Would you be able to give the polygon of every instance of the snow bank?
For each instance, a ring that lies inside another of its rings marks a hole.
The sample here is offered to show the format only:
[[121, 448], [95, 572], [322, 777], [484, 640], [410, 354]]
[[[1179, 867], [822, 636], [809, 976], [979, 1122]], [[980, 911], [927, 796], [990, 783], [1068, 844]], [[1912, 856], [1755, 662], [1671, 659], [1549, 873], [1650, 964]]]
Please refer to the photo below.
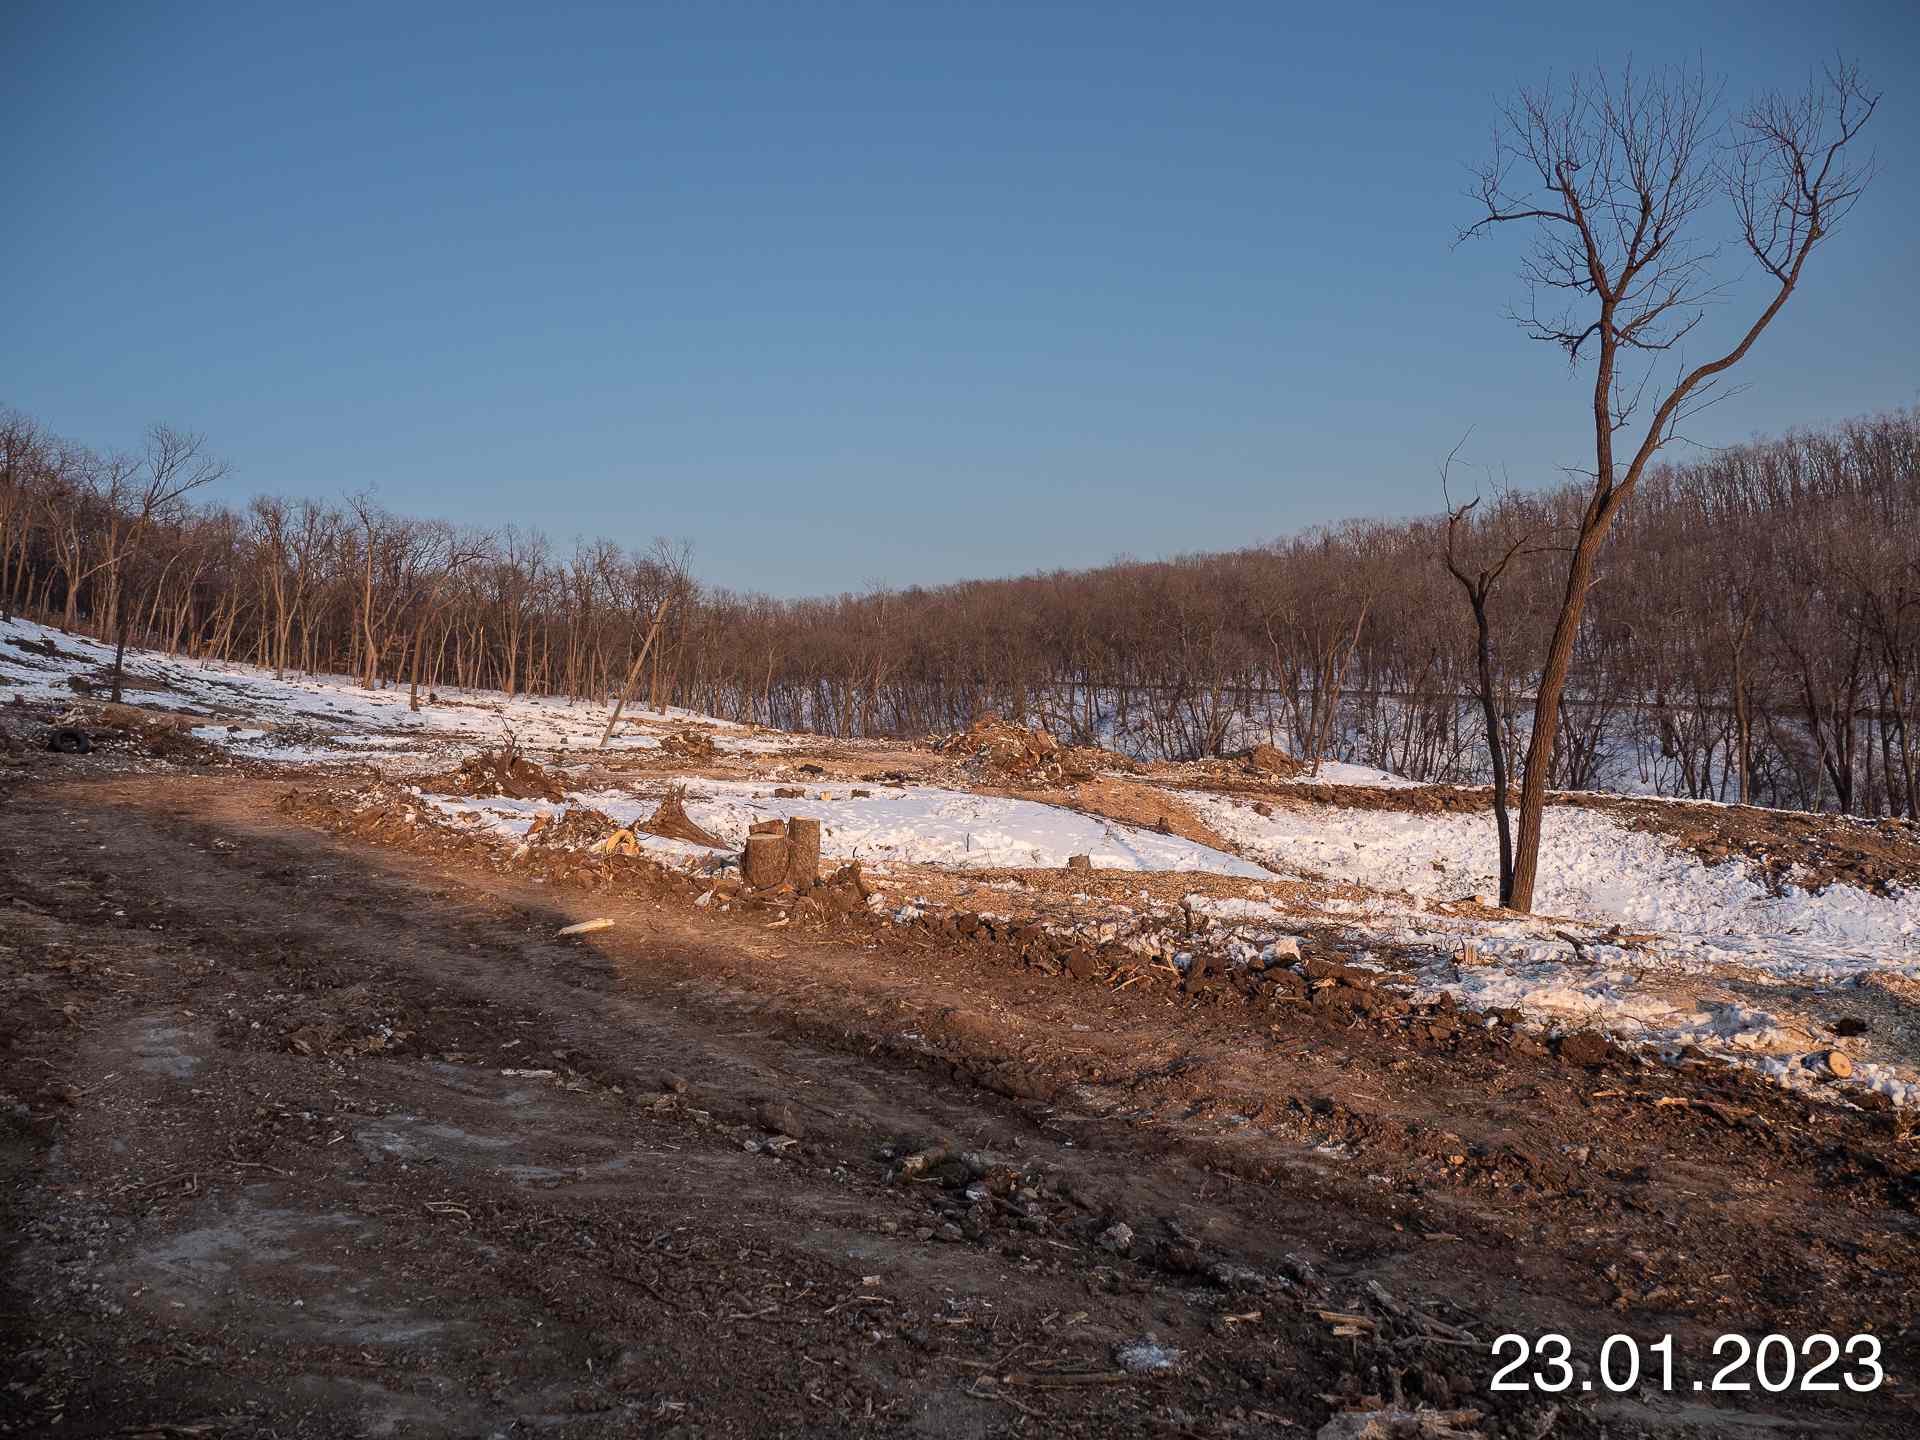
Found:
[[1364, 788], [1417, 788], [1419, 783], [1380, 769], [1345, 762], [1321, 760], [1317, 773], [1306, 772], [1278, 781], [1282, 784], [1297, 785], [1327, 784]]

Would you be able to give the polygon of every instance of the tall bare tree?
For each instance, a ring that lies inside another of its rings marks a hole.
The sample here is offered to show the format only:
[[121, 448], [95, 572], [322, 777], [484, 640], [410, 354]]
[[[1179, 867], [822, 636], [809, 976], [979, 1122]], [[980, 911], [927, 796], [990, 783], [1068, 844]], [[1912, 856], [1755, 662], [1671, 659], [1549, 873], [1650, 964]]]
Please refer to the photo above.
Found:
[[120, 593], [128, 558], [138, 553], [153, 526], [189, 494], [227, 475], [227, 463], [207, 455], [205, 436], [157, 424], [148, 429], [144, 452], [126, 476], [124, 491], [114, 496], [114, 507], [126, 516], [125, 525], [110, 525], [106, 565], [112, 589], [116, 647], [112, 673], [111, 700], [122, 701], [125, 657], [134, 606], [124, 603]]
[[[1559, 611], [1538, 684], [1524, 771], [1510, 905], [1525, 912], [1533, 906], [1546, 792], [1567, 678], [1598, 556], [1617, 515], [1658, 453], [1751, 349], [1797, 288], [1808, 260], [1850, 211], [1870, 178], [1871, 166], [1848, 151], [1877, 106], [1852, 65], [1831, 68], [1801, 96], [1764, 95], [1729, 120], [1723, 116], [1718, 89], [1697, 69], [1584, 76], [1518, 94], [1497, 122], [1492, 156], [1478, 173], [1475, 194], [1481, 213], [1460, 238], [1511, 223], [1529, 227], [1533, 242], [1522, 269], [1527, 299], [1514, 316], [1531, 338], [1561, 347], [1574, 367], [1591, 355], [1594, 456], [1590, 491], [1574, 537]], [[1656, 384], [1662, 360], [1692, 333], [1726, 285], [1715, 278], [1721, 248], [1706, 236], [1723, 203], [1731, 210], [1744, 250], [1767, 277], [1765, 303], [1730, 347]], [[1652, 401], [1635, 441], [1636, 415]]]

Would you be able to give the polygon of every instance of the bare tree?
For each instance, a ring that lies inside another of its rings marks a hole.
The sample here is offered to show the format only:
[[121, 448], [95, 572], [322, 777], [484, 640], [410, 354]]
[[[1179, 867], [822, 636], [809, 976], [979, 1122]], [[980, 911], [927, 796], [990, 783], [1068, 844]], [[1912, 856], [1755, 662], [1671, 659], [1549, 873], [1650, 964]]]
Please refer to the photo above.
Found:
[[146, 539], [155, 522], [182, 501], [185, 496], [227, 475], [227, 463], [205, 454], [205, 436], [157, 424], [148, 430], [145, 451], [127, 478], [124, 496], [114, 497], [128, 518], [127, 525], [109, 527], [110, 543], [105, 563], [115, 597], [116, 646], [112, 674], [111, 700], [122, 701], [125, 654], [134, 607], [119, 597], [126, 561]]
[[[1572, 546], [1559, 612], [1538, 685], [1524, 770], [1511, 906], [1532, 909], [1547, 785], [1567, 677], [1596, 561], [1613, 523], [1654, 457], [1750, 350], [1796, 289], [1808, 258], [1849, 212], [1870, 178], [1871, 162], [1857, 163], [1847, 151], [1878, 105], [1852, 65], [1840, 65], [1798, 97], [1764, 96], [1726, 123], [1715, 88], [1696, 70], [1575, 78], [1565, 85], [1524, 91], [1501, 112], [1492, 157], [1478, 173], [1475, 197], [1483, 213], [1460, 238], [1503, 224], [1530, 226], [1534, 242], [1522, 268], [1528, 302], [1514, 316], [1532, 338], [1560, 346], [1574, 366], [1588, 353], [1594, 358], [1592, 405], [1595, 450], [1590, 492]], [[1734, 344], [1711, 359], [1680, 371], [1665, 388], [1652, 386], [1660, 359], [1684, 342], [1725, 287], [1713, 278], [1720, 249], [1701, 235], [1721, 199], [1730, 204], [1746, 252], [1769, 280], [1766, 302]], [[1636, 443], [1616, 455], [1616, 441], [1651, 395], [1655, 402]]]
[[1449, 506], [1445, 536], [1444, 564], [1465, 594], [1476, 628], [1476, 690], [1482, 713], [1491, 772], [1493, 802], [1499, 846], [1499, 902], [1504, 908], [1513, 902], [1514, 862], [1509, 810], [1509, 773], [1504, 730], [1497, 697], [1489, 605], [1494, 591], [1515, 560], [1531, 551], [1532, 534], [1524, 530], [1509, 536], [1492, 536], [1498, 556], [1474, 568], [1474, 562], [1460, 558], [1460, 532], [1471, 529], [1470, 516], [1479, 504], [1479, 496], [1454, 508], [1449, 492], [1449, 473], [1460, 448], [1456, 446], [1441, 468], [1442, 492]]

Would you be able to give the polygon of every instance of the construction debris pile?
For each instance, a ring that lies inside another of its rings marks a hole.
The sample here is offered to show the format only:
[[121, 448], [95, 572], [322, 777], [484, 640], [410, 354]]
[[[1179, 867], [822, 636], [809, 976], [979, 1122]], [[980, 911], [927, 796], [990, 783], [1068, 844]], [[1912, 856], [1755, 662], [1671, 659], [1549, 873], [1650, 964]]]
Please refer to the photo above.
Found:
[[659, 748], [663, 754], [679, 759], [711, 761], [716, 757], [717, 747], [711, 734], [702, 731], [685, 730], [666, 736], [660, 741]]
[[610, 833], [620, 829], [616, 822], [602, 811], [580, 804], [572, 804], [552, 815], [539, 815], [534, 818], [525, 838], [528, 845], [559, 849], [588, 849], [605, 843]]
[[559, 778], [512, 747], [469, 755], [454, 772], [423, 779], [419, 782], [423, 789], [471, 798], [508, 798], [559, 802], [565, 799], [565, 788]]
[[930, 738], [928, 748], [958, 759], [964, 776], [983, 783], [1029, 787], [1051, 786], [1090, 780], [1102, 770], [1137, 768], [1127, 757], [1093, 746], [1064, 746], [1051, 734], [986, 713], [974, 721], [966, 731], [950, 736]]

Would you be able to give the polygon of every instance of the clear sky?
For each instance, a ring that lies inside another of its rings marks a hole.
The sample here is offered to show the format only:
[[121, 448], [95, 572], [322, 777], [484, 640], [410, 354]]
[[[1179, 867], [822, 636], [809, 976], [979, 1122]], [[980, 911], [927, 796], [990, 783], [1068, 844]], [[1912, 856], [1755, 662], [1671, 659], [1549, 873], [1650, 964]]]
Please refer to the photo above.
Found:
[[[1746, 368], [1747, 390], [1691, 425], [1694, 438], [1715, 444], [1920, 401], [1920, 5], [1911, 0], [1564, 5], [1332, 4], [575, 4], [96, 5], [1, 3], [0, 400], [96, 446], [131, 445], [154, 419], [207, 432], [235, 468], [228, 494], [336, 495], [370, 486], [396, 511], [644, 544], [655, 534], [692, 540], [703, 579], [793, 596], [1237, 546], [1344, 516], [1436, 509], [1435, 464], [1470, 425], [1469, 457], [1535, 484], [1588, 454], [1579, 381], [1506, 321], [1518, 235], [1451, 248], [1499, 96], [1568, 66], [1699, 57], [1735, 94], [1802, 83], [1824, 55], [1856, 55], [1886, 99], [1871, 131], [1882, 174]], [[1737, 299], [1706, 328], [1723, 337], [1745, 309]]]

